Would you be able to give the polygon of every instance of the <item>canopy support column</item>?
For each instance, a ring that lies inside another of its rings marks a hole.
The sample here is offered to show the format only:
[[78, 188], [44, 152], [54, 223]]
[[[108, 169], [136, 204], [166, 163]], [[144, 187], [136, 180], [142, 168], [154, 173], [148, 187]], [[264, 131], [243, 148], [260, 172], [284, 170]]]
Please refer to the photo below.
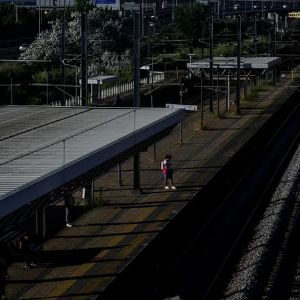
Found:
[[140, 189], [140, 152], [138, 152], [138, 153], [134, 155], [133, 160], [133, 184], [134, 190], [136, 190]]

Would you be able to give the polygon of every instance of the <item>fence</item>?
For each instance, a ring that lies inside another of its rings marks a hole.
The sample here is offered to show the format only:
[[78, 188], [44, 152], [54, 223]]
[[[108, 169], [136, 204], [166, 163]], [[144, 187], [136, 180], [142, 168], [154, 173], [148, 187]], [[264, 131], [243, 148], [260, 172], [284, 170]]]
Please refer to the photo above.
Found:
[[[130, 82], [126, 82], [119, 84], [117, 84], [111, 87], [107, 88], [102, 88], [99, 93], [100, 95], [100, 101], [102, 101], [115, 97], [119, 95], [123, 95], [127, 93], [129, 93], [133, 91], [134, 85], [133, 81], [128, 81]], [[151, 71], [150, 74], [149, 78], [142, 78], [140, 81], [141, 84], [149, 84], [153, 83], [153, 84], [164, 81], [164, 73], [162, 72], [153, 72], [153, 79], [152, 77]], [[66, 99], [66, 106], [79, 106], [81, 105], [81, 101], [80, 97], [74, 97]], [[63, 101], [59, 100], [51, 103], [52, 106], [61, 106]], [[88, 102], [89, 105], [92, 105], [92, 97], [89, 97]]]

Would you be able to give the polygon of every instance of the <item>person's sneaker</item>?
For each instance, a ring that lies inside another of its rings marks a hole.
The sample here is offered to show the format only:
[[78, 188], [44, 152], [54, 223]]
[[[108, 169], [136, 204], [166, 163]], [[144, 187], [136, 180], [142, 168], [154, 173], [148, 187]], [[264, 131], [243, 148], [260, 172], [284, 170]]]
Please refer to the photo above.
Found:
[[71, 228], [72, 226], [72, 224], [68, 223], [67, 222], [66, 227]]
[[30, 269], [30, 266], [29, 266], [25, 264], [24, 267], [24, 269]]
[[30, 267], [37, 267], [37, 264], [36, 264], [32, 262], [30, 265]]
[[176, 190], [176, 187], [174, 186], [172, 186], [171, 189]]
[[165, 189], [169, 189], [169, 187], [167, 186], [165, 186]]

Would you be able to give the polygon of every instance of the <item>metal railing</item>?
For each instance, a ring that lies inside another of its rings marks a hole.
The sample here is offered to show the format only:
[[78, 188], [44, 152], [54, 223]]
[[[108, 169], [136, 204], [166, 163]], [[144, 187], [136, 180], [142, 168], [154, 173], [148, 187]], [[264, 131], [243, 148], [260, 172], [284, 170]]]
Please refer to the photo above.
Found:
[[[102, 88], [99, 93], [100, 97], [100, 102], [108, 99], [126, 94], [132, 92], [133, 90], [134, 84], [133, 86], [133, 81], [128, 81], [130, 82], [119, 83], [121, 84], [118, 83], [113, 86], [106, 88]], [[150, 75], [149, 78], [142, 78], [140, 81], [141, 84], [148, 84], [162, 82], [164, 81], [165, 77], [163, 72], [153, 72], [153, 79], [150, 71]], [[65, 105], [68, 106], [81, 106], [81, 101], [80, 97], [73, 97], [66, 99]], [[52, 102], [51, 103], [52, 106], [62, 106], [63, 102], [60, 100]], [[92, 97], [89, 97], [88, 102], [89, 106], [93, 104]]]

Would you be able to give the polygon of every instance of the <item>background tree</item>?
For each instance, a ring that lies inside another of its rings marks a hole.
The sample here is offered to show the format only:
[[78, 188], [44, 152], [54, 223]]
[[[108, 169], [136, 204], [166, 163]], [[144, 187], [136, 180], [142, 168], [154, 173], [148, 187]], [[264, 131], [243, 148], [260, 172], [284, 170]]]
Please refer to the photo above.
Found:
[[15, 5], [12, 4], [0, 3], [0, 40], [11, 39], [17, 37], [31, 36], [35, 36], [38, 29], [37, 22], [38, 24], [38, 17], [37, 10], [33, 9], [24, 8], [18, 7], [18, 23], [16, 23], [16, 18]]
[[[94, 8], [89, 12], [87, 21], [88, 35], [89, 75], [97, 75], [101, 72], [111, 73], [122, 68], [127, 64], [130, 64], [130, 51], [126, 50], [126, 45], [121, 46], [120, 41], [124, 40], [122, 32], [122, 21], [116, 12], [108, 9]], [[20, 55], [20, 59], [41, 59], [59, 61], [61, 49], [61, 21], [57, 19], [52, 22], [51, 28], [44, 31], [38, 36], [25, 52]], [[80, 12], [71, 12], [65, 31], [66, 56], [74, 57], [80, 55]]]
[[192, 39], [196, 39], [203, 38], [204, 33], [208, 30], [208, 22], [209, 12], [207, 6], [199, 3], [194, 3], [190, 6], [182, 6], [177, 8], [175, 14], [175, 19], [174, 21], [176, 30], [183, 34], [185, 38]]

